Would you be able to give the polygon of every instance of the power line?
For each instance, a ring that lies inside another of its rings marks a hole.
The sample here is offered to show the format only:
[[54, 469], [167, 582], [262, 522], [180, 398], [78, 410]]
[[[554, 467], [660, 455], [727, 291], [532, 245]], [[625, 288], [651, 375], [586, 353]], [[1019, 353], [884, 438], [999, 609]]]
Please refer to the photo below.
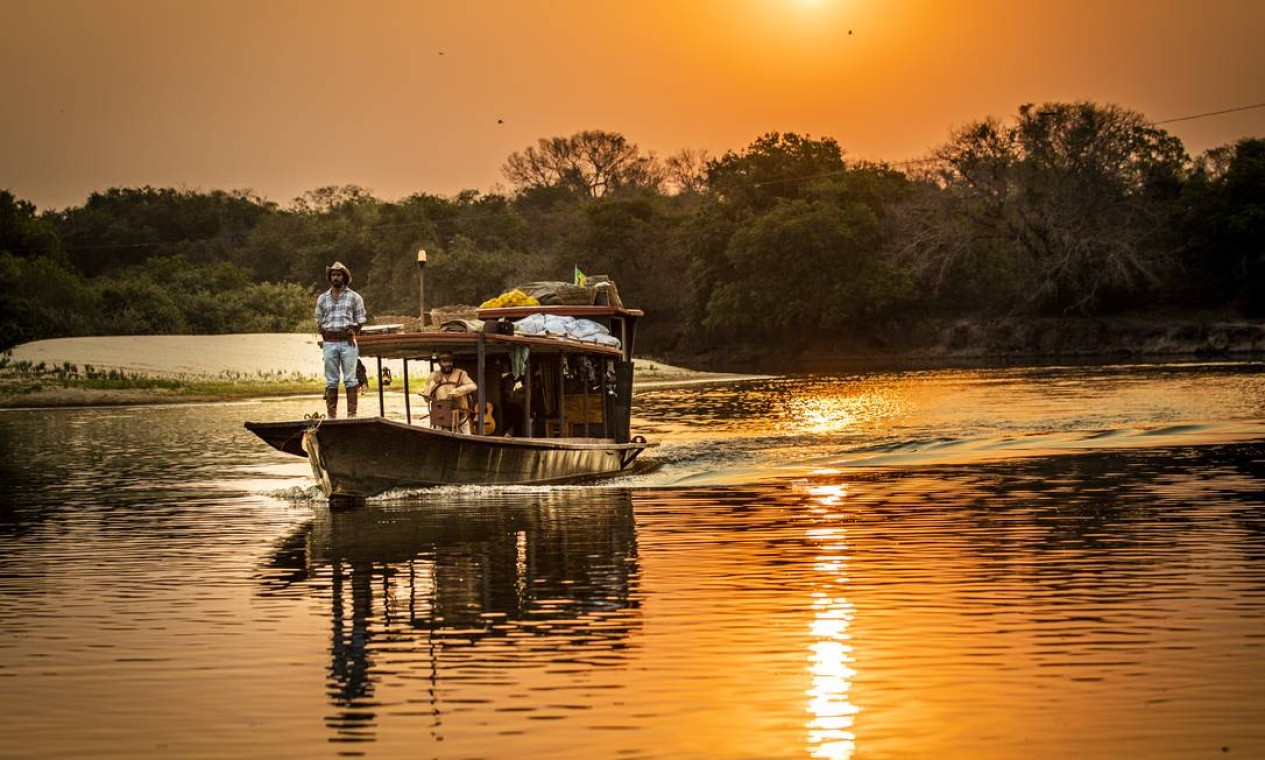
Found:
[[[1195, 114], [1156, 121], [1148, 122], [1150, 126], [1195, 120], [1232, 113], [1265, 108], [1265, 102], [1255, 104]], [[849, 170], [845, 169], [837, 171], [798, 177], [782, 178], [753, 183], [756, 187], [787, 182], [802, 181], [846, 174]], [[939, 159], [932, 157], [921, 158], [890, 162], [880, 161], [874, 163], [882, 166], [909, 166], [933, 163]]]
[[1156, 125], [1172, 123], [1192, 120], [1232, 113], [1262, 108], [1265, 108], [1265, 102], [1256, 104], [1221, 110], [1168, 119], [1151, 122], [1151, 125]]

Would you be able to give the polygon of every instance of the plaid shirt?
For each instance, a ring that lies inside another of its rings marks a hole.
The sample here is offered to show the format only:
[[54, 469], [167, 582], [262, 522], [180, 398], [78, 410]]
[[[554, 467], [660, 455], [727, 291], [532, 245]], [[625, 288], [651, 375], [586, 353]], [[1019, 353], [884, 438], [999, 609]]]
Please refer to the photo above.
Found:
[[318, 296], [315, 314], [318, 331], [342, 332], [364, 324], [366, 320], [364, 303], [361, 295], [346, 287], [337, 301], [332, 297], [332, 288]]

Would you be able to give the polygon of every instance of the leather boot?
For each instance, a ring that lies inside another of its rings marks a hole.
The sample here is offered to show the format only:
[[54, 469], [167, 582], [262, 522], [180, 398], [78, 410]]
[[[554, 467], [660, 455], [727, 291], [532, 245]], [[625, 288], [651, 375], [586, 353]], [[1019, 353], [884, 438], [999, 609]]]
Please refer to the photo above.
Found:
[[327, 413], [327, 418], [334, 420], [337, 416], [338, 388], [326, 388], [324, 398], [326, 403]]
[[347, 411], [347, 418], [355, 418], [357, 415], [359, 386], [346, 387]]

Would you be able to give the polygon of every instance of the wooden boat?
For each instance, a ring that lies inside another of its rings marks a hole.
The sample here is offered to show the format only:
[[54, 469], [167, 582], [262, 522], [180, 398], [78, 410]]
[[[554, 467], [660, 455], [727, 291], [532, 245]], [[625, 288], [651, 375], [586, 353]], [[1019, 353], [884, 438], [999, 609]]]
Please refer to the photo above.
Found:
[[[379, 381], [379, 416], [348, 419], [309, 419], [279, 422], [247, 422], [245, 427], [279, 451], [308, 458], [320, 487], [332, 499], [362, 499], [394, 488], [468, 484], [501, 485], [561, 483], [617, 473], [629, 467], [650, 444], [630, 433], [635, 325], [642, 311], [609, 306], [533, 306], [478, 310], [477, 316], [487, 325], [539, 314], [588, 318], [604, 325], [621, 341], [618, 347], [572, 339], [496, 332], [390, 331], [362, 335], [358, 340], [361, 358], [377, 359], [379, 379], [383, 377], [383, 359], [403, 359], [404, 421], [386, 418], [384, 389]], [[409, 384], [411, 362], [426, 361], [432, 369], [439, 352], [453, 353], [456, 366], [468, 371], [478, 387], [470, 434], [414, 423]]]

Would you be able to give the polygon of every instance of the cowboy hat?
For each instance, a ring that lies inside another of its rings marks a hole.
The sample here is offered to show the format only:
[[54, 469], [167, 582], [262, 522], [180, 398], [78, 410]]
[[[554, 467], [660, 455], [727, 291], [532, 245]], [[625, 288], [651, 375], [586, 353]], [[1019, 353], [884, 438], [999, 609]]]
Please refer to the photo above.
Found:
[[336, 262], [326, 268], [326, 276], [328, 281], [335, 270], [341, 270], [345, 276], [345, 284], [349, 285], [352, 280], [351, 274], [347, 267], [340, 262]]

